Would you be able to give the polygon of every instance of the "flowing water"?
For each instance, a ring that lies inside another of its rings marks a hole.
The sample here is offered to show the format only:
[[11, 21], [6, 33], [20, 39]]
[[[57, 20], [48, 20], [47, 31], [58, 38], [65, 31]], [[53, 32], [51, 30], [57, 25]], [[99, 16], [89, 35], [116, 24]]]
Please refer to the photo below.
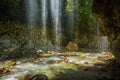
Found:
[[100, 25], [97, 21], [96, 23], [96, 32], [97, 36], [100, 36]]
[[109, 49], [110, 44], [108, 40], [108, 37], [106, 36], [100, 36], [101, 32], [100, 34], [100, 25], [97, 21], [95, 25], [96, 27], [96, 33], [98, 40], [97, 38], [98, 44], [99, 47], [98, 47], [101, 52], [106, 52], [110, 50], [110, 47]]
[[47, 0], [41, 0], [41, 11], [42, 17], [41, 18], [43, 30], [42, 31], [43, 38], [45, 36], [46, 38], [46, 33], [47, 25], [47, 21], [48, 13], [48, 9]]
[[[37, 25], [37, 24], [41, 24], [41, 30], [40, 39], [43, 39], [43, 43], [40, 44], [46, 44], [44, 45], [48, 44], [47, 41], [48, 38], [47, 37], [49, 30], [47, 33], [47, 29], [49, 29], [48, 22], [53, 28], [52, 32], [50, 35], [54, 36], [53, 37], [53, 39], [51, 39], [55, 42], [52, 42], [53, 44], [56, 48], [57, 49], [61, 49], [61, 43], [64, 36], [63, 33], [64, 35], [62, 24], [62, 19], [63, 15], [62, 17], [63, 10], [62, 12], [63, 6], [63, 1], [61, 0], [38, 0], [40, 1], [34, 0], [27, 0], [26, 2], [27, 14], [27, 18], [29, 26], [30, 36], [31, 37], [30, 40], [30, 45], [33, 45], [35, 41], [34, 41], [35, 39], [33, 34], [35, 33], [34, 29], [31, 29]], [[76, 20], [75, 15], [77, 15], [78, 10], [76, 10], [76, 7], [78, 7], [77, 2], [79, 0], [73, 1], [75, 0], [69, 0], [67, 3], [66, 10], [65, 10], [67, 13], [68, 14], [67, 19], [67, 27], [69, 38], [70, 40], [74, 40], [74, 32], [75, 28], [74, 30], [75, 18]], [[108, 49], [109, 44], [108, 40], [106, 36], [101, 37], [101, 34], [99, 28], [100, 26], [98, 22], [96, 21], [95, 20], [95, 24], [96, 40], [97, 48], [101, 49], [101, 51], [107, 51]], [[47, 20], [50, 19], [51, 21]], [[37, 21], [40, 20], [41, 22]]]
[[30, 26], [31, 27], [35, 25], [36, 25], [38, 13], [38, 5], [37, 0], [27, 0], [25, 1], [26, 5], [26, 10], [27, 14], [25, 15], [27, 15], [27, 19], [28, 23]]
[[102, 52], [106, 52], [109, 51], [109, 44], [108, 37], [107, 36], [104, 36], [100, 37], [100, 42], [99, 40], [100, 44], [100, 48]]
[[28, 41], [30, 49], [31, 48], [35, 47], [35, 42], [33, 34], [34, 34], [34, 30], [33, 29], [36, 24], [37, 24], [38, 16], [38, 4], [37, 0], [25, 0], [26, 8], [26, 13], [28, 26], [29, 32], [29, 40]]
[[[94, 63], [99, 62], [105, 63], [103, 62], [105, 61], [101, 61], [97, 59], [100, 56], [104, 57], [107, 56], [109, 56], [104, 54], [105, 55], [103, 55], [99, 53], [85, 53], [83, 54], [79, 53], [79, 56], [70, 56], [68, 57], [69, 61], [68, 63], [62, 62], [56, 63], [56, 61], [62, 61], [62, 55], [61, 57], [59, 56], [55, 56], [47, 57], [46, 59], [42, 59], [41, 61], [41, 58], [35, 59], [32, 60], [34, 61], [24, 60], [25, 59], [17, 61], [17, 63], [11, 71], [12, 72], [1, 76], [0, 75], [0, 80], [24, 80], [19, 78], [21, 77], [25, 77], [25, 75], [30, 74], [39, 74], [41, 73], [46, 75], [50, 78], [54, 77], [56, 74], [62, 71], [62, 72], [66, 72], [63, 70], [70, 69], [75, 69], [75, 66], [72, 65], [77, 64], [81, 66], [94, 66]], [[50, 63], [51, 61], [55, 61], [51, 63]], [[86, 62], [90, 64], [85, 64]], [[76, 53], [78, 53], [77, 51]]]
[[61, 9], [62, 5], [62, 0], [50, 0], [50, 4], [51, 8], [49, 9], [51, 9], [51, 13], [52, 17], [53, 25], [55, 33], [55, 40], [58, 47], [60, 47], [61, 37], [61, 11], [62, 7]]
[[69, 15], [68, 16], [68, 20], [67, 18], [68, 22], [69, 31], [71, 38], [72, 40], [74, 36], [74, 34], [73, 36], [74, 30], [73, 26], [74, 28], [74, 14], [75, 16], [74, 7], [74, 0], [70, 0], [67, 5], [68, 9], [67, 12], [68, 10]]
[[[60, 47], [61, 39], [61, 18], [62, 10], [61, 12], [62, 6], [62, 0], [49, 0], [51, 1], [45, 0], [40, 0], [40, 4], [39, 3], [39, 1], [35, 0], [29, 0], [25, 1], [26, 3], [26, 10], [27, 8], [26, 12], [27, 10], [26, 16], [27, 14], [27, 19], [30, 29], [30, 33], [34, 33], [34, 32], [31, 28], [36, 26], [37, 24], [41, 24], [42, 28], [42, 38], [45, 37], [43, 38], [47, 39], [46, 36], [47, 33], [46, 32], [48, 26], [47, 25], [48, 20], [47, 20], [50, 16], [51, 18], [51, 22], [53, 22], [49, 24], [52, 24], [54, 31], [54, 35], [53, 33], [54, 37], [55, 45], [56, 47]], [[34, 39], [34, 35], [32, 38]], [[40, 5], [40, 9], [39, 6], [39, 4]], [[40, 20], [41, 22], [38, 21]], [[48, 14], [49, 13], [51, 14]]]

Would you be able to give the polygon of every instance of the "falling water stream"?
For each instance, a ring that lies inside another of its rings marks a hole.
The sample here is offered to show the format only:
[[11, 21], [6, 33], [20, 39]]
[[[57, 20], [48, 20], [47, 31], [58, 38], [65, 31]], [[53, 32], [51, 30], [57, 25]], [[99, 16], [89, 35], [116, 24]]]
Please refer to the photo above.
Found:
[[37, 21], [38, 11], [38, 7], [37, 9], [38, 5], [38, 4], [36, 0], [26, 0], [26, 6], [27, 12], [26, 16], [27, 14], [27, 19], [28, 23], [30, 26], [31, 27], [35, 25]]
[[[45, 38], [42, 40], [46, 41], [47, 39], [47, 29], [49, 26], [47, 24], [48, 20], [46, 20], [50, 17], [51, 19], [50, 23], [51, 22], [53, 29], [53, 33], [55, 33], [51, 35], [54, 35], [54, 47], [55, 45], [56, 49], [60, 49], [61, 48], [62, 34], [62, 3], [63, 5], [62, 0], [50, 0], [49, 2], [46, 0], [40, 0], [40, 9], [41, 9], [39, 13], [39, 10], [38, 5], [39, 5], [37, 0], [28, 0], [26, 1], [27, 9], [27, 14], [28, 18], [27, 16], [29, 27], [30, 35], [34, 34], [34, 30], [31, 29], [37, 24], [37, 20], [41, 19], [42, 29], [41, 27], [42, 31], [42, 38]], [[69, 37], [72, 39], [74, 36], [74, 25], [75, 19], [74, 15], [76, 15], [75, 11], [75, 7], [73, 6], [77, 6], [77, 0], [76, 1], [72, 0], [69, 0], [67, 3], [67, 8], [66, 10], [68, 15], [67, 20], [68, 24], [67, 22], [68, 28], [67, 28], [69, 31]], [[98, 48], [102, 51], [107, 51], [109, 46], [109, 44], [107, 36], [101, 36], [101, 34], [99, 30], [99, 26], [100, 26], [98, 22], [95, 21], [96, 33], [99, 48], [98, 46]], [[33, 43], [32, 43], [34, 39], [34, 36], [31, 36], [31, 39], [30, 44], [35, 44]], [[39, 14], [40, 14], [42, 15], [38, 17]]]
[[73, 39], [74, 34], [73, 36], [74, 27], [73, 29], [74, 25], [74, 13], [75, 15], [74, 10], [74, 3], [75, 1], [74, 0], [70, 0], [68, 3], [67, 8], [68, 6], [68, 10], [67, 10], [69, 14], [68, 15], [68, 20], [67, 18], [68, 22], [68, 25], [70, 33], [71, 39]]
[[56, 45], [59, 49], [60, 48], [61, 36], [61, 12], [62, 2], [61, 4], [62, 0], [50, 0], [51, 12], [53, 24], [54, 29], [55, 33], [55, 39]]
[[109, 51], [109, 44], [108, 37], [107, 36], [104, 36], [100, 37], [100, 42], [99, 40], [100, 44], [100, 48], [102, 52], [106, 52]]
[[[49, 7], [48, 6], [48, 0], [40, 0], [41, 5], [40, 3], [40, 5], [41, 9], [40, 7], [41, 10], [40, 11], [41, 17], [37, 15], [39, 15], [39, 10], [38, 5], [39, 7], [38, 3], [40, 1], [35, 0], [28, 0], [26, 1], [27, 5], [26, 3], [27, 7], [26, 6], [27, 10], [27, 17], [28, 23], [30, 27], [30, 33], [34, 33], [34, 30], [33, 32], [32, 27], [34, 27], [37, 23], [38, 21], [37, 20], [41, 19], [42, 33], [42, 38], [45, 37], [43, 38], [47, 39], [46, 36], [46, 32], [48, 25], [47, 27], [47, 22], [48, 16], [49, 16], [51, 17], [52, 27], [53, 25], [54, 35], [53, 33], [54, 37], [54, 40], [56, 48], [60, 48], [61, 40], [61, 13], [62, 13], [61, 11], [62, 7], [61, 9], [62, 5], [62, 0], [50, 0]], [[48, 15], [48, 11], [50, 10], [50, 13], [52, 14]], [[34, 40], [34, 35], [33, 38]]]
[[42, 18], [41, 17], [42, 25], [43, 28], [42, 33], [43, 37], [47, 35], [46, 34], [47, 23], [48, 11], [47, 0], [41, 0], [41, 8], [42, 12], [41, 10]]
[[33, 37], [34, 32], [33, 27], [36, 25], [38, 17], [38, 4], [36, 0], [27, 0], [25, 1], [26, 5], [26, 12], [28, 25], [29, 33], [29, 38], [30, 38], [28, 42], [29, 44], [30, 49], [31, 48], [35, 47], [34, 44], [35, 40], [34, 42], [34, 35]]
[[106, 36], [100, 36], [100, 32], [99, 27], [100, 26], [98, 22], [96, 22], [96, 32], [98, 39], [98, 43], [99, 47], [98, 47], [101, 52], [105, 52], [109, 51], [109, 44], [108, 37]]

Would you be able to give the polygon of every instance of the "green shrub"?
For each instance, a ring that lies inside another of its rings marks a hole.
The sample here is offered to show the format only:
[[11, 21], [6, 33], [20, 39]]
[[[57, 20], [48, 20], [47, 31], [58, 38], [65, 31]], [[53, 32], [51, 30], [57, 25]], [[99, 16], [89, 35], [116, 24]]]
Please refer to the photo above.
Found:
[[72, 51], [77, 51], [78, 49], [78, 44], [77, 44], [74, 42], [69, 42], [67, 46], [66, 45], [67, 50]]

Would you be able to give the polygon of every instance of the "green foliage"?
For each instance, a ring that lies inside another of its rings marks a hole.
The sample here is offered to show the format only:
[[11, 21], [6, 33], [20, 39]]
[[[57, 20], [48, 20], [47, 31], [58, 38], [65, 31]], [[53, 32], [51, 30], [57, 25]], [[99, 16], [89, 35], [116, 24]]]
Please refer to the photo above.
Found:
[[78, 0], [78, 3], [75, 4], [78, 5], [76, 10], [78, 10], [79, 18], [79, 19], [83, 20], [84, 19], [90, 20], [92, 17], [92, 6], [93, 0]]
[[69, 42], [67, 46], [66, 45], [67, 50], [72, 51], [77, 51], [78, 49], [78, 45], [74, 42]]
[[73, 3], [74, 3], [74, 0], [67, 0], [66, 11], [67, 11], [69, 12], [74, 11], [75, 7]]
[[90, 37], [93, 36], [96, 34], [95, 31], [96, 27], [95, 29], [93, 22], [94, 24], [94, 18], [92, 12], [92, 6], [93, 0], [76, 0], [78, 1], [74, 4], [77, 5], [75, 10], [76, 12], [75, 18], [76, 20], [75, 25], [76, 23], [75, 27], [76, 25], [74, 34], [75, 38], [74, 41], [78, 44], [80, 48], [87, 48], [89, 44], [93, 42], [94, 44], [94, 37]]
[[[0, 32], [0, 36], [5, 36], [5, 35], [9, 36], [12, 40], [15, 40], [19, 43], [24, 43], [24, 41], [26, 41], [28, 37], [29, 31], [26, 25], [22, 25], [22, 24], [15, 22], [11, 22], [9, 21], [4, 24], [2, 22], [0, 25], [0, 30], [1, 28]], [[23, 35], [24, 35], [24, 36], [23, 37]]]
[[[92, 8], [93, 0], [66, 0], [66, 4], [67, 4], [65, 9], [66, 11], [66, 15], [64, 16], [69, 17], [69, 14], [72, 14], [70, 13], [74, 14], [74, 28], [73, 26], [74, 31], [72, 33], [69, 31], [68, 33], [68, 31], [64, 34], [66, 34], [65, 37], [70, 37], [68, 38], [64, 38], [69, 40], [67, 40], [67, 42], [71, 41], [75, 42], [78, 46], [80, 48], [91, 48], [92, 46], [94, 49], [96, 44], [94, 44], [98, 41], [94, 40], [97, 38], [96, 31], [96, 29], [94, 25], [94, 16], [92, 12]], [[71, 35], [73, 33], [74, 38], [72, 39], [71, 40]]]

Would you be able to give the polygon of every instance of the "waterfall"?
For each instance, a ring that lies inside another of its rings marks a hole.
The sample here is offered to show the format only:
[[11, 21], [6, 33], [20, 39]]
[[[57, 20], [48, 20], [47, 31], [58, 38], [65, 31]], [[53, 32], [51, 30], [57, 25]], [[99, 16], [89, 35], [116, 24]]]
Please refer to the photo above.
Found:
[[[43, 43], [41, 44], [47, 44], [47, 36], [46, 38], [47, 34], [47, 29], [53, 28], [53, 34], [52, 34], [54, 37], [55, 38], [51, 40], [53, 41], [51, 41], [54, 46], [55, 44], [56, 49], [60, 49], [62, 47], [60, 47], [61, 45], [62, 29], [61, 25], [62, 21], [61, 22], [62, 18], [62, 6], [63, 0], [26, 0], [25, 3], [26, 1], [27, 15], [27, 19], [29, 26], [31, 44], [33, 43], [31, 42], [36, 42], [36, 39], [33, 37], [36, 35], [32, 35], [36, 32], [33, 30], [35, 30], [34, 28], [38, 27], [38, 22], [42, 21], [41, 22], [40, 29], [43, 29], [40, 31], [42, 31], [40, 36], [40, 40], [43, 40]], [[74, 28], [73, 30], [74, 22], [74, 5], [75, 7], [74, 2], [75, 4], [74, 0], [71, 0], [69, 4], [68, 2], [68, 4], [71, 9], [72, 10], [68, 12], [68, 22], [69, 30], [68, 28], [71, 38], [73, 38], [74, 32], [73, 33]], [[50, 25], [47, 25], [47, 22], [50, 22]], [[53, 27], [48, 27], [51, 26]], [[51, 22], [50, 20], [51, 18]]]
[[31, 27], [35, 25], [36, 25], [37, 18], [38, 12], [37, 14], [38, 10], [37, 9], [38, 5], [36, 0], [26, 0], [26, 1], [27, 15], [26, 13], [27, 17], [27, 19], [28, 23]]
[[96, 29], [97, 27], [96, 32], [97, 36], [100, 36], [99, 24], [97, 21], [96, 25]]
[[53, 24], [54, 29], [55, 33], [55, 41], [57, 46], [60, 46], [61, 40], [61, 6], [62, 8], [61, 3], [62, 5], [61, 1], [63, 0], [50, 0], [50, 4], [51, 8], [50, 6], [51, 12], [51, 13]]
[[109, 44], [108, 37], [107, 36], [103, 36], [101, 37], [100, 38], [100, 48], [102, 52], [105, 52], [109, 51]]
[[70, 0], [67, 5], [68, 10], [67, 8], [68, 16], [67, 22], [68, 21], [67, 23], [69, 28], [69, 31], [71, 39], [73, 39], [74, 33], [73, 35], [74, 31], [74, 27], [73, 29], [74, 25], [74, 12], [75, 14], [74, 9], [74, 3], [75, 1], [74, 0]]
[[38, 4], [36, 0], [27, 0], [25, 1], [26, 5], [26, 12], [28, 24], [29, 33], [29, 37], [28, 44], [29, 42], [28, 47], [32, 48], [35, 48], [35, 42], [33, 34], [34, 36], [34, 30], [33, 29], [37, 22], [38, 16]]
[[[46, 38], [47, 22], [48, 17], [51, 16], [52, 20], [50, 21], [54, 24], [52, 24], [53, 26], [55, 39], [54, 42], [55, 40], [55, 44], [56, 48], [58, 45], [60, 48], [61, 38], [61, 15], [62, 11], [61, 13], [62, 5], [62, 0], [51, 0], [49, 1], [50, 7], [48, 7], [47, 2], [48, 4], [48, 0], [40, 0], [41, 5], [40, 3], [41, 8], [40, 11], [41, 17], [38, 16], [39, 8], [38, 10], [39, 4], [38, 6], [39, 2], [38, 4], [39, 1], [35, 0], [26, 0], [25, 3], [26, 1], [27, 15], [27, 20], [29, 25], [30, 35], [35, 32], [33, 30], [32, 27], [33, 29], [35, 25], [36, 27], [38, 21], [37, 20], [41, 19], [42, 27], [42, 38]], [[48, 16], [48, 12], [50, 8], [50, 13]], [[34, 39], [34, 36], [32, 36], [30, 37]]]
[[106, 36], [100, 36], [100, 32], [99, 28], [100, 26], [98, 22], [95, 22], [96, 30], [97, 39], [100, 51], [102, 52], [106, 52], [109, 51], [109, 44], [108, 37]]
[[42, 18], [41, 16], [42, 26], [43, 28], [42, 33], [43, 37], [46, 37], [46, 33], [47, 23], [48, 11], [47, 4], [47, 0], [41, 0], [41, 10]]

